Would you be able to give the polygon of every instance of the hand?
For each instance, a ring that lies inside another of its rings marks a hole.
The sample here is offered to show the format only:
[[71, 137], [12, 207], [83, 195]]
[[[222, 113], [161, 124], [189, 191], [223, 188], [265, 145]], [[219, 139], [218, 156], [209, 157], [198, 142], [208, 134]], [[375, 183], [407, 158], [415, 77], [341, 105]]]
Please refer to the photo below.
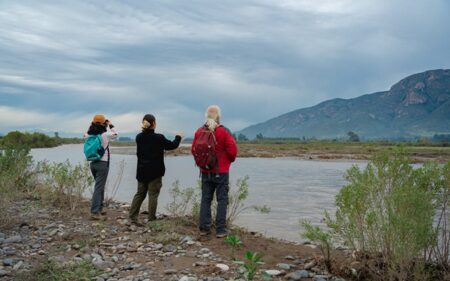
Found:
[[181, 132], [176, 132], [175, 135], [180, 137], [183, 138], [184, 136], [185, 135]]

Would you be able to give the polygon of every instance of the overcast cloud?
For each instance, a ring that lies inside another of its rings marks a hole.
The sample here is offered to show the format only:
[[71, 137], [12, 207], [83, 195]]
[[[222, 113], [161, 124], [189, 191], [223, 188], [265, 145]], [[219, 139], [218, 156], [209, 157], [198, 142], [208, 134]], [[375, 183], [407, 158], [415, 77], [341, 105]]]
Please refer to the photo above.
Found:
[[0, 132], [4, 133], [14, 129], [56, 131], [79, 134], [86, 129], [93, 114], [104, 113], [113, 120], [120, 132], [137, 132], [140, 120], [146, 112], [155, 113], [162, 132], [184, 131], [188, 135], [201, 124], [205, 107], [210, 104], [219, 104], [223, 109], [224, 123], [233, 131], [295, 109], [313, 105], [324, 100], [337, 97], [347, 98], [386, 89], [403, 77], [424, 70], [450, 67], [450, 1], [446, 0], [376, 0], [296, 0], [212, 1], [208, 0], [186, 1], [32, 1], [2, 0], [0, 4]]

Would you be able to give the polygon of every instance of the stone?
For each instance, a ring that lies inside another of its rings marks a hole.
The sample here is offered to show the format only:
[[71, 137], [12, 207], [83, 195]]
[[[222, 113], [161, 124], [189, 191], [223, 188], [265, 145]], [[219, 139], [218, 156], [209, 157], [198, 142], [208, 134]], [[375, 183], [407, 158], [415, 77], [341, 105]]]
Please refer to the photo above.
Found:
[[328, 280], [328, 276], [322, 275], [317, 275], [314, 277], [314, 281], [326, 281]]
[[217, 269], [218, 268], [223, 272], [225, 272], [229, 270], [230, 269], [228, 265], [224, 264], [219, 264], [221, 263], [217, 264], [216, 265]]
[[301, 280], [303, 278], [308, 278], [309, 276], [309, 272], [305, 270], [299, 270], [290, 273], [286, 275], [286, 279], [295, 281], [297, 280]]
[[197, 256], [197, 252], [193, 251], [187, 251], [185, 255], [188, 257], [196, 257]]
[[125, 270], [133, 270], [137, 268], [141, 267], [141, 264], [133, 262], [130, 262], [125, 268]]
[[12, 236], [6, 239], [5, 239], [3, 243], [7, 244], [12, 243], [21, 243], [23, 239], [22, 238], [21, 236], [17, 235], [16, 236]]
[[113, 268], [113, 266], [114, 266], [112, 262], [105, 261], [101, 260], [95, 260], [94, 258], [94, 261], [92, 263], [95, 268], [99, 270], [105, 270], [109, 268]]
[[94, 260], [98, 260], [99, 261], [103, 260], [102, 256], [100, 256], [100, 255], [96, 253], [92, 253], [91, 256], [93, 259]]
[[51, 230], [48, 234], [48, 236], [53, 236], [57, 234], [59, 230], [58, 229], [55, 229]]
[[16, 252], [17, 252], [15, 248], [8, 247], [4, 247], [3, 249], [3, 253], [7, 256], [11, 256], [16, 254]]
[[94, 280], [97, 281], [104, 281], [106, 280], [102, 277], [98, 277]]
[[295, 260], [294, 256], [289, 255], [284, 257], [286, 258], [284, 259], [291, 260]]
[[282, 274], [283, 273], [279, 270], [273, 269], [269, 270], [264, 271], [269, 275], [272, 276], [278, 276]]
[[13, 266], [13, 270], [17, 271], [18, 270], [22, 267], [24, 263], [22, 262], [24, 261], [20, 261]]
[[193, 264], [195, 266], [207, 266], [210, 264], [207, 262], [202, 261], [198, 261]]
[[60, 264], [64, 264], [66, 260], [64, 256], [53, 256], [49, 258], [49, 261], [56, 262], [54, 263]]
[[165, 271], [164, 269], [164, 274], [168, 275], [172, 275], [177, 273], [177, 270], [175, 269], [166, 269]]
[[186, 243], [190, 241], [193, 241], [193, 238], [190, 236], [184, 236], [184, 237], [180, 239], [180, 242], [183, 243], [181, 244]]
[[8, 275], [8, 272], [4, 270], [0, 269], [0, 277], [3, 277]]
[[304, 269], [307, 270], [311, 269], [312, 268], [316, 265], [316, 263], [313, 259], [313, 261], [309, 262], [308, 263], [304, 265]]
[[210, 253], [210, 250], [207, 248], [202, 248], [199, 250], [199, 254], [206, 254]]
[[1, 238], [5, 239], [6, 237], [6, 235], [5, 234], [0, 232], [0, 238]]
[[2, 263], [4, 266], [13, 266], [14, 262], [14, 260], [10, 258], [7, 258], [3, 260]]
[[187, 276], [183, 276], [177, 281], [190, 281], [189, 277]]
[[163, 249], [164, 252], [175, 252], [177, 249], [177, 247], [171, 244], [168, 244], [164, 246]]
[[277, 267], [284, 270], [288, 270], [292, 267], [288, 264], [284, 263], [279, 263], [278, 262]]

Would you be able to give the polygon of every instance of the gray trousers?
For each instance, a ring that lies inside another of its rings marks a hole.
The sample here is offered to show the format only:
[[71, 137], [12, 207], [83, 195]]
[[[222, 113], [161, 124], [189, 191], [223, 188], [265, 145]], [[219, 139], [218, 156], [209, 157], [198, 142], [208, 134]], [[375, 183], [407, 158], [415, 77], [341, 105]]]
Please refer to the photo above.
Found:
[[91, 205], [91, 214], [98, 214], [102, 211], [104, 198], [105, 188], [106, 183], [109, 170], [108, 162], [104, 161], [96, 161], [90, 163], [90, 168], [93, 176], [95, 180], [95, 186], [92, 198]]

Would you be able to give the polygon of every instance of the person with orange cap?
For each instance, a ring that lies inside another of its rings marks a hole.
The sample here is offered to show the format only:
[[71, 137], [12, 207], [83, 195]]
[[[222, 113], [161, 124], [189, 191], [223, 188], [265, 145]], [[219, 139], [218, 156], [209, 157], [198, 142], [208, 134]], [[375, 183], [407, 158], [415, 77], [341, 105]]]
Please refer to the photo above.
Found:
[[99, 114], [94, 116], [90, 126], [85, 136], [86, 139], [84, 147], [86, 157], [89, 162], [90, 160], [90, 168], [95, 181], [95, 185], [91, 203], [91, 220], [104, 220], [106, 213], [103, 209], [103, 205], [106, 182], [109, 170], [110, 156], [109, 144], [113, 140], [117, 138], [118, 134], [113, 125], [104, 115]]

